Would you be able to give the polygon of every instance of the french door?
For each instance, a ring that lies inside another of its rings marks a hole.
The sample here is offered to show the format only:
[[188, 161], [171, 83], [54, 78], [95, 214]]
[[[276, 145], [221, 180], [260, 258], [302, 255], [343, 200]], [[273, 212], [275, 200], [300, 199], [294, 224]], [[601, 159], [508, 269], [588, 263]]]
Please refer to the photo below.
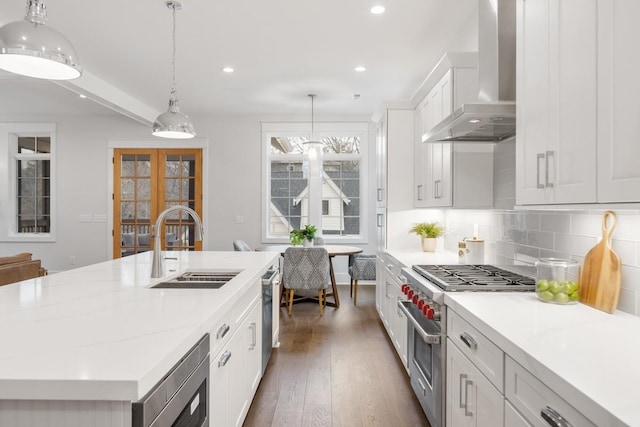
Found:
[[[114, 167], [114, 201], [113, 258], [118, 258], [153, 249], [152, 226], [161, 212], [174, 205], [181, 205], [193, 208], [202, 218], [202, 149], [115, 149], [113, 161]], [[182, 212], [173, 212], [166, 217], [159, 233], [163, 250], [202, 250], [202, 243], [194, 239], [195, 223], [189, 214]]]

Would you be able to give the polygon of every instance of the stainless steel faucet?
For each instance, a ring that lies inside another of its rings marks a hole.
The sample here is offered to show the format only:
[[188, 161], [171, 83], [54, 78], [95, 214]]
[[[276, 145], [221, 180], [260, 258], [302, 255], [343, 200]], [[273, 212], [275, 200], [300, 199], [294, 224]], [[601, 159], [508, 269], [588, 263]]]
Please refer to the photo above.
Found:
[[162, 265], [161, 242], [161, 237], [159, 234], [163, 220], [170, 213], [178, 211], [183, 211], [189, 213], [193, 218], [196, 224], [195, 229], [195, 240], [200, 241], [203, 239], [204, 231], [203, 225], [201, 220], [197, 213], [192, 209], [188, 207], [180, 205], [174, 205], [160, 213], [152, 230], [154, 241], [154, 245], [151, 274], [151, 278], [158, 278], [162, 277], [163, 268]]

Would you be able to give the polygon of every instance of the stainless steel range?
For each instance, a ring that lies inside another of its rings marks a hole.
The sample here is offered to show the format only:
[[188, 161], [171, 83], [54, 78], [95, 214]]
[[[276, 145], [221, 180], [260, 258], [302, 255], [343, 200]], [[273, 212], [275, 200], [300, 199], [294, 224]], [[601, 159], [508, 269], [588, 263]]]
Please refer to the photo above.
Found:
[[414, 265], [412, 268], [422, 276], [446, 291], [529, 291], [534, 290], [535, 282], [533, 278], [519, 274], [491, 265]]
[[401, 288], [407, 299], [397, 303], [408, 319], [408, 359], [411, 384], [432, 427], [443, 427], [445, 423], [444, 416], [445, 412], [446, 310], [444, 303], [444, 293], [454, 291], [533, 291], [535, 286], [534, 274], [525, 267], [521, 269], [531, 275], [521, 274], [491, 265], [415, 265], [410, 269], [403, 269], [403, 275], [407, 282]]

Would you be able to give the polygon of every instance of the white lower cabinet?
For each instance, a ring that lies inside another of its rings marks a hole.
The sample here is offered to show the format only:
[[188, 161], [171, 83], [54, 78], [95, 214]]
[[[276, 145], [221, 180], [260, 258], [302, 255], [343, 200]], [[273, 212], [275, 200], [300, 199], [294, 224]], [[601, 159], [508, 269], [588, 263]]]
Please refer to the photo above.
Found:
[[378, 257], [377, 274], [377, 298], [380, 300], [379, 305], [379, 315], [396, 350], [405, 368], [408, 372], [407, 351], [407, 319], [398, 307], [398, 301], [406, 298], [402, 292], [401, 287], [404, 281], [401, 275], [401, 270], [404, 266], [386, 254], [385, 254]]
[[529, 424], [524, 425], [539, 426], [543, 427], [555, 425], [581, 427], [596, 427], [593, 423], [528, 371], [507, 355], [505, 363], [505, 396], [522, 415], [522, 418], [526, 419]]
[[513, 407], [511, 403], [507, 400], [505, 403], [505, 411], [504, 422], [506, 427], [532, 427], [532, 425]]
[[210, 359], [210, 426], [222, 427], [242, 426], [248, 410], [261, 378], [262, 370], [262, 339], [261, 335], [262, 321], [262, 298], [256, 293], [248, 305], [243, 302], [250, 298], [242, 299], [231, 311], [231, 324], [236, 325], [235, 330], [230, 331], [231, 337], [219, 352]]
[[464, 427], [468, 426], [479, 427], [495, 427], [504, 425], [504, 397], [479, 370], [457, 347], [451, 340], [447, 338], [447, 367], [446, 426], [451, 427]]

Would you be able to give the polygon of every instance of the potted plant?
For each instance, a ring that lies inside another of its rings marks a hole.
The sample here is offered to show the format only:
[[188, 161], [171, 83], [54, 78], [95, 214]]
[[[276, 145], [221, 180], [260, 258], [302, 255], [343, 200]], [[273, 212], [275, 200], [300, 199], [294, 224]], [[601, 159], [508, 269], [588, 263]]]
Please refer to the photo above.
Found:
[[424, 222], [420, 223], [416, 223], [410, 230], [410, 232], [414, 233], [421, 237], [422, 250], [426, 252], [434, 252], [436, 247], [436, 239], [442, 235], [444, 230], [437, 222]]
[[315, 226], [308, 224], [303, 229], [295, 230], [290, 231], [290, 239], [291, 243], [295, 246], [301, 244], [303, 244], [305, 247], [312, 246], [317, 230]]

